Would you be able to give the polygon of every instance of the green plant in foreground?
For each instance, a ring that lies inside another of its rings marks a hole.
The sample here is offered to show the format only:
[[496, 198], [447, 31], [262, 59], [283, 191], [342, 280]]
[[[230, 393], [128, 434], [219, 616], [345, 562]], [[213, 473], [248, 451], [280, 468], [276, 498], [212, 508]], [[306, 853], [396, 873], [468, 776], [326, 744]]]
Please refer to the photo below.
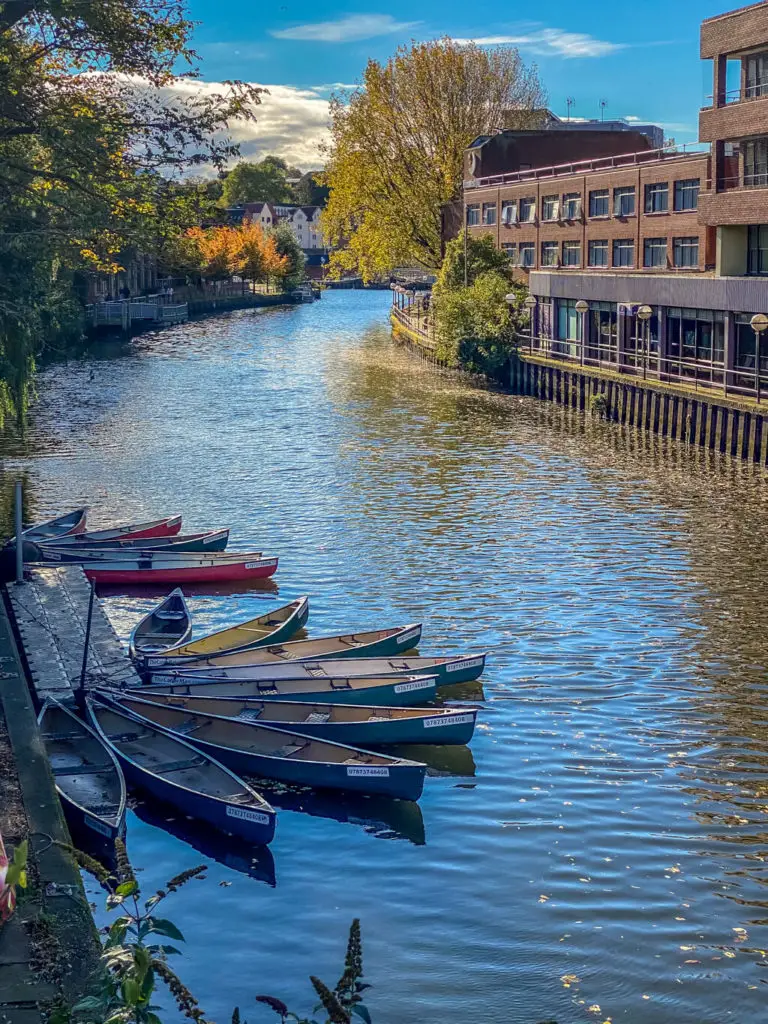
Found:
[[[319, 998], [320, 1002], [313, 1012], [323, 1009], [326, 1015], [325, 1024], [351, 1024], [354, 1015], [368, 1024], [372, 1024], [370, 1013], [362, 1001], [361, 993], [370, 986], [362, 981], [363, 975], [361, 933], [359, 920], [355, 919], [351, 925], [348, 942], [344, 970], [333, 991], [314, 975], [309, 978]], [[313, 1018], [301, 1018], [294, 1013], [280, 1000], [272, 996], [258, 995], [256, 1001], [265, 1004], [281, 1017], [281, 1024], [291, 1020], [297, 1024], [321, 1024]], [[239, 1024], [239, 1011], [237, 1007], [233, 1015], [233, 1024]]]
[[157, 916], [157, 908], [167, 897], [193, 878], [200, 877], [207, 868], [203, 865], [182, 872], [142, 903], [140, 887], [127, 856], [124, 844], [116, 840], [117, 879], [98, 862], [79, 851], [69, 848], [80, 866], [91, 873], [108, 889], [106, 908], [122, 912], [106, 931], [101, 960], [105, 968], [99, 993], [81, 1000], [72, 1010], [83, 1019], [100, 1024], [162, 1024], [152, 1000], [158, 978], [165, 983], [182, 1013], [196, 1022], [204, 1022], [204, 1015], [196, 1000], [168, 964], [167, 957], [181, 953], [176, 947], [154, 941], [158, 936], [184, 942], [184, 936], [171, 921]]
[[18, 844], [14, 849], [12, 859], [7, 856], [3, 842], [0, 835], [0, 922], [7, 920], [15, 910], [16, 902], [16, 887], [25, 888], [27, 883], [27, 866], [28, 844], [26, 840]]

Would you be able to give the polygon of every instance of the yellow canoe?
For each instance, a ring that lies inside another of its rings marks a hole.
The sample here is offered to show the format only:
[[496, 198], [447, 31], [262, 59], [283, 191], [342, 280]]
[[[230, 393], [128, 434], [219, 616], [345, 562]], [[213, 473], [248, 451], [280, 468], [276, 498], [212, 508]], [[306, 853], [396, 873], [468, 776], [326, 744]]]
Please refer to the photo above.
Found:
[[241, 623], [207, 635], [157, 654], [147, 661], [148, 666], [170, 667], [171, 665], [184, 664], [191, 659], [198, 659], [220, 654], [246, 651], [288, 640], [304, 626], [309, 614], [309, 600], [307, 596], [302, 596], [284, 606]]

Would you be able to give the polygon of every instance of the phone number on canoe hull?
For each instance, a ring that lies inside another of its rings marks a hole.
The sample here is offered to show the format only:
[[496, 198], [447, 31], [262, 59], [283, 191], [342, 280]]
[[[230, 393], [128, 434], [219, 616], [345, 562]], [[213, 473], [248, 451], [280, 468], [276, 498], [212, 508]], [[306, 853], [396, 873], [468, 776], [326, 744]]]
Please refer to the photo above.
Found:
[[455, 715], [424, 719], [423, 723], [424, 728], [428, 728], [448, 726], [463, 724], [470, 724], [473, 720], [474, 716], [467, 714], [462, 715]]
[[369, 767], [347, 766], [347, 775], [350, 777], [370, 776], [383, 777], [389, 777], [389, 767]]
[[400, 684], [394, 686], [394, 693], [400, 693], [429, 688], [433, 688], [435, 684], [433, 679], [426, 679], [424, 680], [417, 680], [412, 682]]
[[266, 825], [270, 823], [270, 816], [261, 812], [249, 810], [244, 808], [227, 805], [226, 812], [227, 816]]

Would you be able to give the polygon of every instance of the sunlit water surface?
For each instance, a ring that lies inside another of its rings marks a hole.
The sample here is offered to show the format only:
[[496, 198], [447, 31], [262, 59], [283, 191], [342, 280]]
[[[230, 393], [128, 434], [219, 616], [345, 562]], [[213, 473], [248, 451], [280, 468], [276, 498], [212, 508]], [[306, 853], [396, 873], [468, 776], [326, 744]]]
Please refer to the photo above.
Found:
[[[234, 1004], [251, 1023], [277, 1019], [253, 997], [268, 991], [305, 1013], [314, 1005], [307, 975], [336, 981], [349, 921], [362, 918], [369, 1002], [376, 1024], [621, 1021], [649, 1024], [768, 1020], [767, 772], [766, 483], [760, 471], [591, 420], [549, 404], [497, 394], [425, 366], [392, 343], [387, 327], [387, 293], [334, 292], [313, 305], [233, 314], [164, 331], [42, 373], [29, 436], [2, 441], [4, 499], [13, 477], [24, 474], [30, 519], [89, 503], [94, 525], [183, 511], [186, 529], [233, 526], [232, 546], [280, 554], [275, 588], [191, 597], [199, 633], [304, 593], [311, 595], [311, 635], [424, 621], [423, 653], [490, 651], [479, 729], [470, 748], [426, 752], [432, 769], [420, 805], [283, 796], [272, 853], [257, 855], [145, 805], [130, 814], [128, 844], [147, 891], [203, 860], [209, 875], [176, 893], [166, 910], [188, 939], [178, 967], [211, 1020], [228, 1022]], [[116, 594], [107, 605], [122, 636], [153, 600]]]

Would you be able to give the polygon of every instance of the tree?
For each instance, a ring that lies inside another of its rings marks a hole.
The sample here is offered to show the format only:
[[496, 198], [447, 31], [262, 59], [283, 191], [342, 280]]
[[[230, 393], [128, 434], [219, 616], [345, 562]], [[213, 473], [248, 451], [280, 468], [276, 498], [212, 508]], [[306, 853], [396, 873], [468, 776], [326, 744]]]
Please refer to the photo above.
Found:
[[535, 67], [526, 66], [517, 50], [501, 46], [489, 50], [444, 39], [400, 48], [384, 66], [372, 60], [367, 65], [361, 86], [348, 94], [331, 98], [331, 140], [325, 177], [331, 193], [322, 224], [327, 238], [339, 250], [332, 255], [331, 271], [355, 271], [368, 280], [402, 264], [437, 269], [441, 259], [440, 207], [460, 194], [464, 151], [475, 136], [494, 130], [502, 123], [524, 127], [537, 123], [546, 97]]
[[326, 206], [330, 191], [324, 180], [324, 172], [312, 171], [307, 171], [301, 178], [294, 188], [295, 197], [298, 204], [308, 206]]
[[221, 204], [227, 207], [238, 206], [248, 202], [289, 203], [293, 197], [291, 189], [286, 180], [288, 171], [287, 164], [280, 157], [268, 156], [258, 162], [241, 161], [224, 177]]
[[[509, 260], [507, 255], [496, 247], [493, 237], [489, 234], [479, 237], [463, 233], [459, 237], [450, 241], [446, 247], [445, 256], [438, 275], [434, 290], [436, 295], [447, 290], [456, 289], [473, 283], [480, 274], [490, 271], [495, 271], [507, 275], [509, 268]], [[465, 249], [467, 269], [465, 278]]]
[[269, 235], [274, 242], [277, 254], [286, 260], [283, 271], [279, 274], [283, 279], [284, 287], [289, 290], [299, 284], [304, 277], [305, 256], [291, 228], [285, 224], [279, 224]]

